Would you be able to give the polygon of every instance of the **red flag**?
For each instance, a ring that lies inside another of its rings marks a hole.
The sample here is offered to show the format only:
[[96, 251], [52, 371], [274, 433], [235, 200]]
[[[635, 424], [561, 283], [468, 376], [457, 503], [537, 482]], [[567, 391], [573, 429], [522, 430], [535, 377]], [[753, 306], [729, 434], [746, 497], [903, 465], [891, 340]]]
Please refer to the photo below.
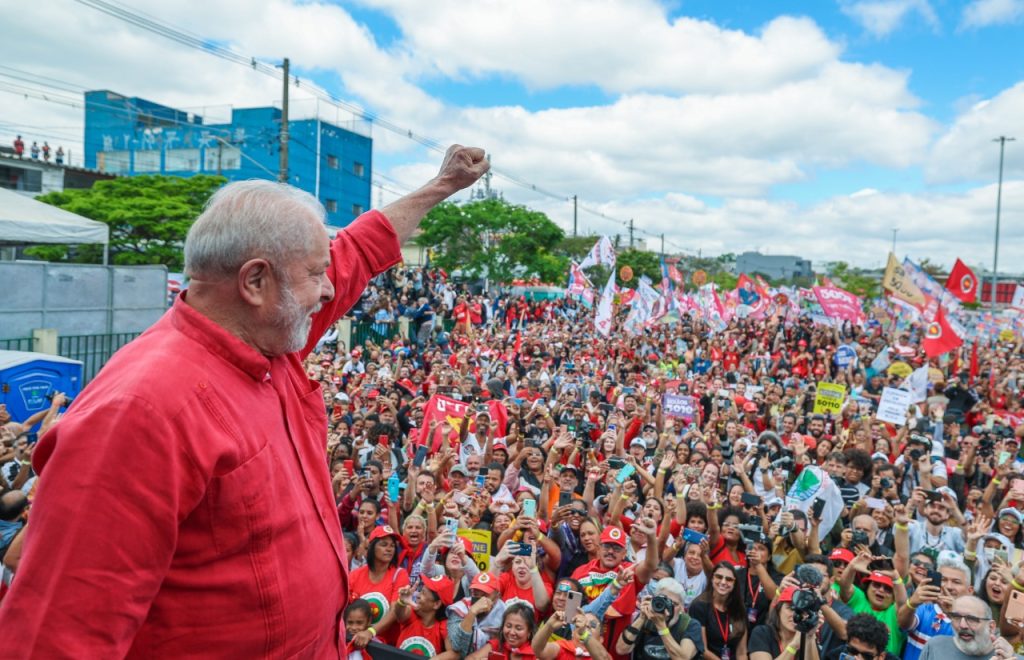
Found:
[[935, 357], [946, 353], [962, 345], [962, 340], [955, 332], [946, 320], [944, 312], [940, 305], [933, 321], [928, 325], [921, 344], [928, 357]]
[[[424, 410], [424, 416], [421, 435], [417, 440], [417, 444], [425, 444], [429, 431], [431, 421], [447, 422], [451, 428], [448, 432], [448, 436], [451, 446], [457, 447], [459, 438], [459, 432], [463, 418], [468, 414], [469, 404], [441, 395], [435, 395], [427, 403]], [[432, 454], [440, 451], [443, 435], [439, 428], [435, 435], [433, 445], [428, 451]]]
[[971, 269], [958, 258], [955, 263], [944, 286], [956, 297], [963, 302], [975, 302], [977, 298], [978, 288], [978, 279]]
[[978, 349], [978, 343], [976, 340], [972, 346], [969, 374], [969, 385], [973, 386], [975, 380], [979, 372]]

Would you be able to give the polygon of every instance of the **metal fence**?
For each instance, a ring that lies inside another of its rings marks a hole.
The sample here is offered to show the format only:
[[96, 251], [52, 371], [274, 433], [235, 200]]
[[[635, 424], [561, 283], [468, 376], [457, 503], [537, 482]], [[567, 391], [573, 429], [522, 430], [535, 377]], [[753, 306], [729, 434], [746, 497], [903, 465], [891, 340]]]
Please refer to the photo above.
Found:
[[26, 338], [0, 339], [0, 350], [23, 351], [33, 351], [34, 342], [32, 337]]
[[115, 333], [111, 334], [58, 336], [58, 355], [72, 359], [81, 360], [83, 364], [82, 385], [88, 384], [116, 351], [137, 337], [142, 333]]
[[[398, 331], [397, 323], [387, 324], [375, 324], [366, 320], [365, 322], [353, 322], [351, 326], [351, 338], [352, 348], [364, 346], [367, 339], [376, 344], [380, 344], [386, 340], [390, 340]], [[386, 334], [381, 334], [374, 329], [375, 325], [386, 328]]]

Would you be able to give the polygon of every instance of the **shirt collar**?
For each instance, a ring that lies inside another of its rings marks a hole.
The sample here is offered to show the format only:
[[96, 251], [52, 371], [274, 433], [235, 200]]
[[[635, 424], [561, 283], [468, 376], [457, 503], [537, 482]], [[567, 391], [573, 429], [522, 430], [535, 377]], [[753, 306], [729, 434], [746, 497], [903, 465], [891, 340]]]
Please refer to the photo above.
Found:
[[172, 309], [172, 322], [175, 328], [200, 344], [208, 351], [222, 358], [259, 382], [266, 380], [270, 371], [271, 363], [268, 358], [192, 307], [185, 301], [188, 291], [183, 291], [177, 298]]

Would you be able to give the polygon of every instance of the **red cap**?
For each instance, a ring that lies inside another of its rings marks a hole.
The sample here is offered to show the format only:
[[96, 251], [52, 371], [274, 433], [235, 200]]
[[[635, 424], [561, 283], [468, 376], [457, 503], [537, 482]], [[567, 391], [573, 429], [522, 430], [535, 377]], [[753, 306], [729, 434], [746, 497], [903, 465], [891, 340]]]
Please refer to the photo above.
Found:
[[508, 448], [505, 442], [497, 441], [492, 443], [492, 451], [501, 450], [508, 452]]
[[813, 436], [809, 435], [803, 435], [802, 438], [806, 449], [811, 450], [815, 450], [817, 445], [817, 440]]
[[757, 412], [758, 408], [757, 404], [751, 401], [744, 404], [743, 409], [745, 412]]
[[835, 548], [829, 556], [829, 559], [833, 561], [842, 561], [848, 563], [852, 562], [855, 557], [854, 553], [848, 549], [844, 548]]
[[893, 588], [893, 582], [892, 578], [878, 571], [874, 571], [867, 576], [864, 580], [864, 583], [873, 582]]
[[475, 589], [489, 593], [493, 593], [499, 589], [498, 579], [488, 572], [480, 572], [472, 581], [470, 587], [471, 590]]
[[379, 390], [375, 389], [368, 392], [367, 397], [370, 399], [377, 399], [380, 393]]
[[449, 578], [443, 575], [426, 578], [423, 582], [423, 586], [437, 594], [442, 603], [446, 606], [451, 605], [454, 601], [454, 597], [456, 588], [454, 582]]
[[606, 543], [619, 545], [621, 547], [626, 548], [626, 535], [621, 528], [614, 526], [609, 526], [604, 529], [599, 540], [602, 544]]
[[401, 537], [393, 528], [388, 525], [383, 525], [375, 528], [369, 538], [369, 543], [377, 539], [389, 537], [394, 537], [397, 542]]
[[396, 383], [401, 386], [407, 390], [411, 393], [415, 390], [415, 385], [410, 379], [406, 378], [401, 380]]
[[797, 589], [792, 586], [787, 586], [779, 592], [777, 597], [776, 606], [782, 603], [792, 603], [793, 597]]

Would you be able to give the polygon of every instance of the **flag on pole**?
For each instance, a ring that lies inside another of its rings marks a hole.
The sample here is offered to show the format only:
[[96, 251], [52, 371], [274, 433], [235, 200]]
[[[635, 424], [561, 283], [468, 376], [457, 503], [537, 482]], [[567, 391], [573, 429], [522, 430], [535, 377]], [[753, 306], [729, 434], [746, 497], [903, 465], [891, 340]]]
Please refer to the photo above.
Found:
[[959, 347], [963, 342], [946, 320], [944, 309], [940, 306], [937, 311], [934, 319], [927, 327], [924, 338], [921, 343], [928, 357], [936, 357]]
[[610, 335], [612, 324], [612, 316], [613, 300], [615, 292], [615, 276], [613, 272], [607, 282], [596, 310], [595, 319], [595, 327], [598, 333], [606, 337]]
[[929, 366], [925, 365], [913, 371], [902, 383], [900, 387], [911, 392], [911, 403], [918, 403], [927, 400], [927, 390], [929, 382]]
[[888, 261], [885, 273], [883, 277], [882, 285], [893, 297], [918, 307], [925, 307], [925, 296], [918, 286], [914, 283], [905, 269], [893, 253], [889, 253]]
[[978, 279], [972, 270], [958, 258], [955, 263], [945, 284], [945, 288], [961, 301], [967, 303], [976, 301], [978, 293]]
[[616, 257], [613, 246], [610, 240], [607, 236], [602, 236], [597, 242], [584, 260], [580, 265], [581, 270], [597, 265], [605, 265], [614, 270], [616, 261]]

